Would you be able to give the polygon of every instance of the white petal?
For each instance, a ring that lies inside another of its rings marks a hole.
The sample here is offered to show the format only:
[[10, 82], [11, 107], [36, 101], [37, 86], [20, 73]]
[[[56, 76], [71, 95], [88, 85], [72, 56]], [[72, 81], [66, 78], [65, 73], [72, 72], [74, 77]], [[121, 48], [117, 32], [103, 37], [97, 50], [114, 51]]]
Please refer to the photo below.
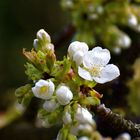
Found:
[[79, 132], [90, 133], [94, 132], [93, 131], [93, 129], [92, 125], [91, 125], [87, 123], [77, 123], [74, 125], [72, 125], [70, 132], [72, 134], [77, 136]]
[[87, 52], [88, 50], [89, 49], [87, 44], [83, 42], [75, 41], [73, 42], [69, 45], [68, 52], [70, 56], [70, 58], [73, 58], [73, 55], [78, 51]]
[[38, 87], [44, 86], [48, 86], [48, 82], [45, 80], [41, 80], [43, 79], [39, 80], [40, 81], [36, 82], [35, 86]]
[[107, 64], [108, 64], [109, 61], [111, 57], [110, 54], [109, 50], [105, 49], [103, 49], [100, 47], [96, 47], [94, 48], [90, 51], [89, 51], [84, 55], [83, 60], [83, 65], [87, 68], [93, 68], [95, 65], [95, 67], [98, 66], [98, 67], [105, 66]]
[[78, 72], [79, 76], [86, 80], [92, 81], [92, 78], [89, 72], [84, 69], [80, 67], [78, 67]]
[[58, 101], [61, 105], [67, 105], [69, 103], [71, 103], [69, 102], [73, 99], [73, 95], [70, 89], [66, 86], [60, 86], [56, 91], [56, 97]]
[[[38, 81], [32, 89], [34, 96], [39, 97], [37, 98], [46, 99], [44, 100], [49, 99], [52, 97], [52, 96], [54, 92], [55, 86], [51, 80], [46, 80], [48, 81], [44, 80], [42, 80], [42, 79]], [[46, 87], [46, 90], [42, 91], [41, 90], [42, 87]]]
[[92, 118], [92, 114], [85, 108], [84, 108], [79, 105], [76, 112], [75, 117], [76, 121], [80, 122], [81, 123], [86, 123], [95, 124], [94, 120]]
[[50, 80], [48, 80], [48, 88], [49, 92], [48, 90], [49, 93], [53, 93], [55, 89], [55, 87], [54, 83]]
[[84, 53], [81, 51], [79, 51], [75, 53], [73, 57], [73, 59], [76, 63], [78, 65], [82, 64], [83, 60]]
[[97, 77], [93, 77], [93, 79], [98, 83], [102, 83], [100, 84], [105, 83], [111, 81], [116, 78], [120, 75], [120, 71], [119, 71], [118, 67], [112, 64], [108, 64], [108, 65], [104, 67], [101, 71], [100, 75]]
[[47, 42], [51, 42], [51, 40], [50, 36], [44, 29], [40, 29], [37, 33], [37, 39], [42, 40]]

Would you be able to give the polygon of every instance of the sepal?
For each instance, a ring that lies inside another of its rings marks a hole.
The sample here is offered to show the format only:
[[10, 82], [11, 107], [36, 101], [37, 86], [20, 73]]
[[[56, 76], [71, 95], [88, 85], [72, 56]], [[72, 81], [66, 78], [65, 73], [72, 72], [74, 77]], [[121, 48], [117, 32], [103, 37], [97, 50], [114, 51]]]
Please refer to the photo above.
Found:
[[26, 106], [24, 107], [28, 106], [33, 96], [33, 94], [31, 88], [32, 86], [30, 84], [26, 84], [26, 85], [19, 88], [15, 91], [15, 96], [18, 98], [18, 102], [24, 106]]

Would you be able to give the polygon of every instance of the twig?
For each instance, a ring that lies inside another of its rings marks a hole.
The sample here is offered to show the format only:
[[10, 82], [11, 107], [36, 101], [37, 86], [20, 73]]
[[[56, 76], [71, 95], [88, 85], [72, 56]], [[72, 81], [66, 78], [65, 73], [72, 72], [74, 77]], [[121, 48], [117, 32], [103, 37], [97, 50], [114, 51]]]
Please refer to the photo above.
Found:
[[109, 108], [106, 108], [104, 104], [102, 104], [98, 106], [97, 105], [96, 110], [95, 108], [97, 114], [102, 121], [108, 124], [111, 128], [112, 129], [115, 131], [117, 131], [119, 133], [128, 132], [133, 138], [140, 137], [140, 124], [136, 124], [129, 120], [124, 119], [122, 116], [112, 112]]

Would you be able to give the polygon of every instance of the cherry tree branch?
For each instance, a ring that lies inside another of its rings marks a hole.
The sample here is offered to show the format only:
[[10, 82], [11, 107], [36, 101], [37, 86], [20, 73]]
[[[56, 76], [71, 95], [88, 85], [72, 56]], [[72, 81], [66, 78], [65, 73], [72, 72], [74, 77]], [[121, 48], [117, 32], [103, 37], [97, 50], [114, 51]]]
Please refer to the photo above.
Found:
[[118, 132], [119, 133], [127, 132], [134, 138], [139, 137], [140, 139], [140, 124], [133, 123], [132, 121], [124, 119], [122, 116], [112, 112], [109, 108], [106, 108], [104, 104], [102, 104], [98, 106], [95, 109], [96, 113], [101, 120], [109, 125], [113, 130]]

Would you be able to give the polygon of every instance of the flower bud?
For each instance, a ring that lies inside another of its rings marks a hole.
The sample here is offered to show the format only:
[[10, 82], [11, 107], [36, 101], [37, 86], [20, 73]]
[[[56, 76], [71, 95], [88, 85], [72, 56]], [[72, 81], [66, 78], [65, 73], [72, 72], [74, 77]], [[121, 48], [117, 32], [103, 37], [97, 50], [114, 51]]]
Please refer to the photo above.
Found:
[[90, 133], [94, 132], [93, 131], [93, 127], [91, 125], [86, 123], [87, 124], [83, 123], [85, 124], [77, 124], [71, 127], [70, 133], [74, 135], [78, 135], [79, 132]]
[[73, 59], [76, 63], [78, 65], [82, 64], [83, 60], [84, 53], [81, 51], [76, 52], [73, 56]]
[[44, 29], [40, 29], [37, 33], [37, 39], [42, 42], [46, 43], [50, 43], [51, 41], [51, 39], [49, 35]]
[[131, 14], [128, 20], [128, 25], [131, 27], [135, 27], [136, 26], [138, 22], [136, 16], [132, 14]]
[[66, 124], [70, 124], [72, 122], [71, 115], [69, 112], [65, 112], [65, 114], [64, 114], [62, 119], [65, 125]]
[[131, 136], [127, 133], [124, 133], [120, 135], [116, 140], [131, 140]]
[[73, 59], [73, 57], [75, 53], [80, 51], [84, 53], [88, 51], [88, 49], [89, 49], [87, 44], [83, 42], [75, 41], [73, 42], [69, 45], [68, 52], [71, 59]]
[[85, 136], [81, 137], [77, 140], [89, 140], [89, 138]]
[[55, 109], [59, 107], [59, 105], [53, 98], [52, 100], [46, 101], [44, 102], [43, 107], [43, 108], [49, 112], [53, 112]]
[[86, 123], [95, 124], [94, 120], [92, 119], [92, 115], [87, 109], [83, 108], [79, 105], [76, 112], [75, 117], [76, 120], [81, 123]]
[[118, 40], [118, 45], [123, 47], [124, 48], [128, 48], [131, 44], [131, 40], [128, 36], [124, 34], [123, 36], [122, 34]]
[[72, 101], [73, 96], [72, 92], [70, 90], [67, 86], [60, 86], [56, 91], [56, 97], [58, 101], [61, 105], [68, 105], [66, 104], [70, 103], [71, 99]]
[[52, 97], [52, 96], [54, 92], [55, 87], [54, 83], [50, 80], [48, 80], [46, 81], [41, 79], [41, 80], [38, 81], [32, 89], [32, 91], [35, 97], [41, 98], [42, 99], [46, 99], [44, 100], [49, 99]]

